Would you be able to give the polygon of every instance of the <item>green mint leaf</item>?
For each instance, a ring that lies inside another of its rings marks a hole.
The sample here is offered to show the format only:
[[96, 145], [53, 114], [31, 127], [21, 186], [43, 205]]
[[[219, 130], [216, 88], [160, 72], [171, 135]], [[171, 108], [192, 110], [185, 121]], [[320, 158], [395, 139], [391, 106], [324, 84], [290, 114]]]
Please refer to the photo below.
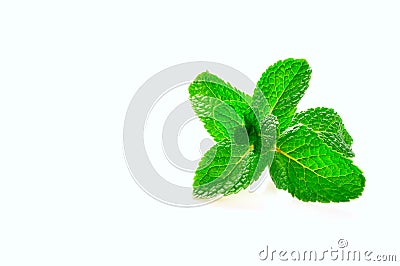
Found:
[[302, 59], [291, 59], [291, 58], [283, 61], [279, 61], [267, 69], [262, 75], [256, 86], [263, 92], [265, 98], [268, 99], [270, 110], [278, 119], [279, 123], [279, 131], [282, 132], [288, 127], [296, 111], [297, 105], [303, 96], [308, 87], [311, 74], [311, 70], [306, 60]]
[[233, 87], [216, 76], [208, 72], [204, 72], [199, 74], [189, 87], [190, 100], [192, 104], [192, 108], [203, 123], [206, 129], [216, 142], [233, 139], [232, 135], [237, 130], [241, 131], [240, 127], [245, 127], [245, 116], [249, 109], [250, 96], [247, 95]]
[[271, 177], [278, 188], [286, 190], [294, 196], [303, 201], [334, 202], [345, 202], [358, 197], [362, 194], [365, 184], [365, 178], [361, 170], [353, 164], [351, 160], [340, 153], [334, 150], [324, 142], [317, 133], [307, 126], [299, 124], [286, 130], [278, 139], [274, 161], [271, 166], [270, 171]]
[[342, 154], [347, 157], [354, 157], [354, 153], [351, 148], [353, 140], [349, 133], [347, 131], [344, 126], [341, 118], [333, 109], [321, 107], [314, 108], [295, 114], [295, 115], [290, 125], [293, 126], [297, 124], [302, 124], [306, 126], [316, 132], [321, 139], [329, 146], [334, 150]]
[[223, 194], [231, 194], [234, 187], [240, 187], [240, 183], [241, 177], [248, 165], [256, 156], [254, 150], [254, 146], [242, 145], [238, 144], [234, 145], [228, 141], [223, 141], [213, 146], [202, 158], [196, 171], [193, 186], [193, 195], [197, 198], [211, 198]]
[[192, 106], [198, 116], [204, 123], [205, 127], [217, 142], [225, 140], [230, 140], [242, 143], [248, 143], [245, 125], [245, 120], [243, 116], [238, 114], [236, 110], [232, 106], [232, 101], [222, 101], [219, 99], [206, 96], [193, 95], [191, 99]]

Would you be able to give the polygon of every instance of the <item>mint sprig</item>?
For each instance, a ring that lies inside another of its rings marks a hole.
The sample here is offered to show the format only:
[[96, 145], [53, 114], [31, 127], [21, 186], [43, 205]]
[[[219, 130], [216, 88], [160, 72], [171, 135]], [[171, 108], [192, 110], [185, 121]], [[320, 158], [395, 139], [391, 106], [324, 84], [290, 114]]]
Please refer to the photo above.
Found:
[[365, 178], [359, 168], [353, 164], [351, 159], [354, 155], [351, 147], [353, 140], [345, 128], [339, 115], [332, 109], [320, 107], [296, 113], [297, 105], [308, 87], [312, 71], [305, 59], [287, 59], [278, 62], [268, 68], [258, 82], [252, 97], [240, 91], [209, 72], [199, 74], [189, 87], [190, 100], [194, 110], [216, 143], [204, 156], [200, 162], [195, 174], [193, 186], [193, 195], [197, 198], [210, 198], [220, 195], [227, 196], [246, 188], [260, 177], [263, 171], [268, 167], [271, 177], [277, 188], [286, 190], [292, 195], [303, 201], [334, 202], [344, 202], [358, 197], [362, 194], [365, 184]]

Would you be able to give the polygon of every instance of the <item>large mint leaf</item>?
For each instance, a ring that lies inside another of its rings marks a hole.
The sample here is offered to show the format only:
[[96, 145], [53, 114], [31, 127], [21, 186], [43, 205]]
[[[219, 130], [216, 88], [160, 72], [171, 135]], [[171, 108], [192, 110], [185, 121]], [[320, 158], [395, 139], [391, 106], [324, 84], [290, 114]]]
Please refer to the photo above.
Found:
[[311, 76], [311, 70], [306, 60], [302, 59], [286, 59], [286, 60], [278, 62], [268, 68], [262, 75], [256, 86], [263, 92], [266, 99], [268, 99], [270, 110], [278, 119], [279, 123], [279, 131], [282, 132], [289, 126], [297, 107], [297, 105], [303, 96], [309, 85], [309, 81]]
[[195, 112], [203, 123], [206, 129], [214, 139], [217, 142], [225, 140], [230, 140], [236, 128], [245, 126], [245, 116], [249, 109], [250, 98], [251, 97], [236, 89], [216, 76], [208, 72], [204, 72], [199, 74], [189, 87], [190, 101]]
[[271, 166], [270, 173], [273, 180], [278, 188], [286, 190], [291, 194], [299, 199], [304, 201], [333, 202], [345, 202], [358, 197], [362, 194], [365, 184], [365, 179], [361, 170], [352, 163], [352, 161], [334, 150], [323, 141], [316, 132], [304, 125], [296, 125], [283, 133], [278, 139], [274, 161]]
[[321, 107], [314, 108], [295, 114], [295, 115], [291, 123], [291, 127], [297, 124], [302, 124], [306, 126], [316, 132], [321, 139], [329, 146], [334, 150], [342, 154], [347, 157], [355, 157], [351, 147], [353, 140], [352, 138], [344, 126], [341, 118], [333, 109]]

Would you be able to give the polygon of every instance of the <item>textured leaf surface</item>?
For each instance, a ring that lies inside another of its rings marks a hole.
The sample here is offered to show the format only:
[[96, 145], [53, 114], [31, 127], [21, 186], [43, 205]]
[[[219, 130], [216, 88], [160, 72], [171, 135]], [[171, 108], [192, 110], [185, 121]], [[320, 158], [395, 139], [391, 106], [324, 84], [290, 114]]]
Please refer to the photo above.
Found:
[[228, 141], [223, 141], [215, 145], [205, 154], [200, 162], [195, 174], [193, 189], [193, 195], [197, 198], [211, 198], [223, 194], [228, 194], [227, 192], [232, 190], [235, 185], [240, 187], [240, 182], [242, 175], [246, 173], [248, 164], [255, 159], [254, 146], [242, 145], [233, 145]]
[[199, 118], [204, 122], [206, 128], [216, 141], [231, 140], [236, 140], [241, 143], [248, 143], [244, 117], [233, 108], [229, 101], [222, 101], [216, 98], [205, 96], [195, 95], [191, 97], [192, 106]]
[[347, 157], [355, 157], [351, 147], [353, 140], [349, 133], [347, 131], [344, 126], [341, 118], [333, 109], [320, 107], [318, 108], [314, 108], [295, 114], [291, 126], [293, 126], [300, 123], [306, 126], [316, 132], [321, 139], [329, 146], [334, 150], [342, 154]]
[[260, 133], [259, 137], [256, 142], [252, 144], [254, 147], [254, 152], [251, 153], [249, 159], [241, 176], [239, 180], [230, 190], [225, 193], [225, 195], [236, 193], [243, 189], [245, 189], [255, 181], [259, 179], [264, 170], [271, 165], [274, 157], [276, 141], [276, 131], [277, 121], [275, 116], [271, 115], [267, 115], [260, 123]]
[[261, 123], [261, 134], [258, 142], [249, 145], [244, 144], [232, 143], [228, 141], [224, 141], [216, 144], [206, 153], [200, 162], [196, 172], [193, 187], [193, 193], [196, 198], [211, 198], [222, 194], [226, 196], [232, 194], [237, 193], [243, 189], [245, 189], [256, 180], [258, 179], [267, 166], [271, 164], [273, 159], [274, 153], [276, 130], [276, 118], [272, 115], [268, 115]]
[[311, 70], [306, 60], [302, 59], [287, 59], [283, 61], [279, 61], [267, 69], [263, 74], [257, 84], [257, 86], [263, 93], [266, 99], [268, 99], [270, 110], [278, 119], [279, 123], [279, 131], [282, 132], [289, 126], [297, 107], [297, 105], [303, 96], [309, 85], [309, 81], [311, 76]]
[[217, 142], [230, 139], [236, 127], [245, 125], [244, 118], [250, 107], [251, 97], [236, 89], [216, 76], [208, 72], [204, 72], [199, 74], [189, 87], [190, 98], [193, 109], [203, 123], [206, 129], [214, 139]]
[[344, 202], [359, 197], [362, 193], [365, 183], [365, 179], [361, 170], [352, 163], [352, 161], [334, 150], [329, 146], [311, 129], [303, 125], [298, 125], [287, 130], [279, 137], [275, 157], [270, 170], [271, 177], [278, 188], [286, 190], [291, 194], [299, 199], [304, 201], [333, 202]]
[[254, 90], [252, 98], [252, 102], [251, 104], [254, 115], [256, 116], [258, 121], [260, 121], [266, 117], [271, 111], [270, 106], [268, 100], [264, 95], [264, 94], [260, 89], [256, 87]]

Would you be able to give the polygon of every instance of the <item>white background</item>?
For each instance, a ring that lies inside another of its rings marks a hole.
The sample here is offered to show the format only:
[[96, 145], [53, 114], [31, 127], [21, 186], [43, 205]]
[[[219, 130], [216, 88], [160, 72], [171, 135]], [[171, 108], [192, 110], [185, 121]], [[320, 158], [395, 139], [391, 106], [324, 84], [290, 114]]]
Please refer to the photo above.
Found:
[[[323, 249], [335, 247], [338, 238], [346, 238], [353, 249], [366, 249], [399, 254], [398, 203], [400, 199], [399, 152], [399, 74], [400, 70], [399, 7], [396, 1], [274, 1], [243, 2], [203, 0], [198, 2], [180, 1], [144, 1], [139, 4], [128, 1], [1, 1], [0, 9], [0, 265], [264, 265], [269, 263], [258, 260], [258, 252], [268, 244], [273, 248], [300, 249]], [[205, 207], [184, 209], [164, 205], [145, 194], [132, 179], [126, 166], [123, 153], [122, 132], [126, 109], [137, 88], [155, 73], [174, 64], [196, 60], [205, 60], [223, 63], [238, 69], [255, 81], [270, 64], [287, 57], [306, 58], [314, 70], [311, 85], [299, 106], [300, 110], [317, 106], [334, 107], [340, 114], [354, 139], [355, 162], [365, 173], [367, 184], [363, 197], [346, 204], [316, 204], [300, 202], [285, 192], [276, 190], [270, 180], [255, 195], [245, 192]]]

